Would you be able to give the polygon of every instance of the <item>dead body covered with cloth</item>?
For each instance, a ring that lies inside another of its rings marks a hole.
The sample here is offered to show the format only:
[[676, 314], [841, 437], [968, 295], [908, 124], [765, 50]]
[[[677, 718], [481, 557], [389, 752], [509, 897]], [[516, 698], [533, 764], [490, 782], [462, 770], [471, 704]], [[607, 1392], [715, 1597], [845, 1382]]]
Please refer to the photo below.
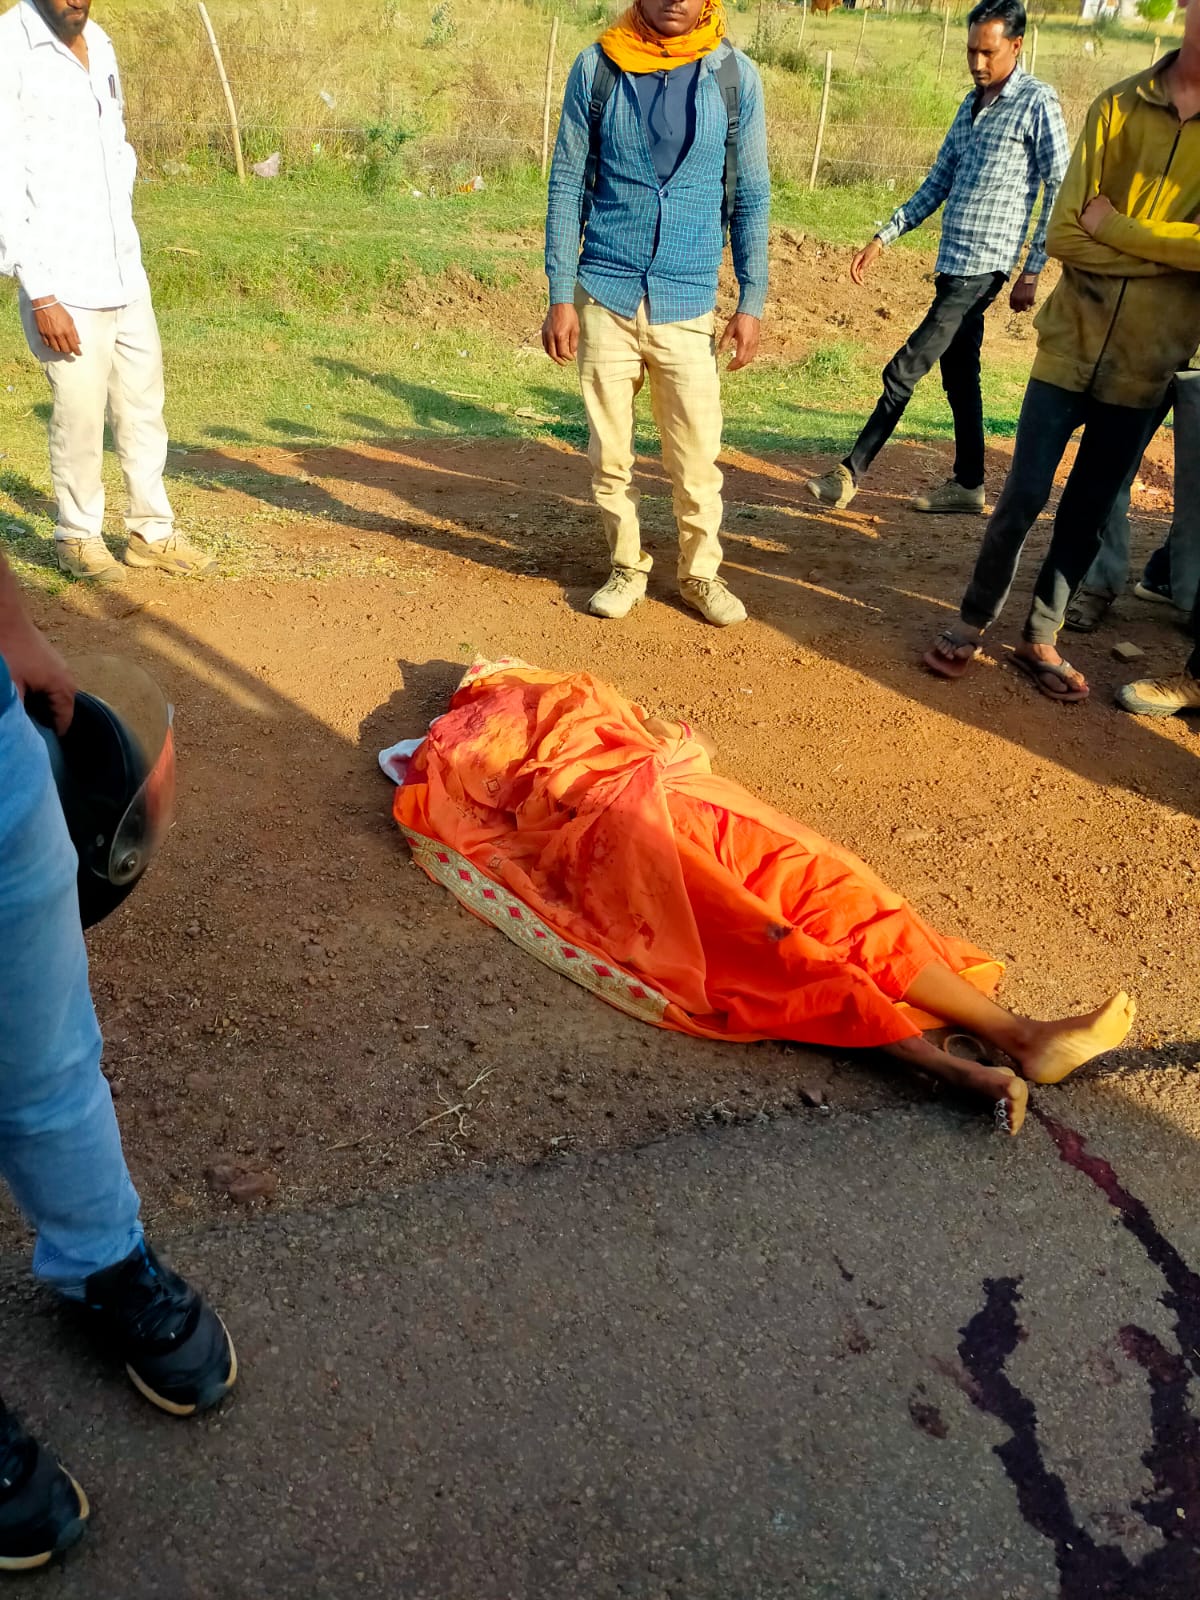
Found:
[[[876, 1048], [992, 1102], [999, 1127], [1016, 1133], [1025, 1115], [1029, 1083], [1054, 1083], [1125, 1039], [1136, 1009], [1124, 992], [1084, 1016], [1042, 1023], [1006, 1012], [992, 1000], [1004, 968], [972, 945], [940, 935], [860, 860], [711, 770], [710, 747], [685, 724], [658, 720], [587, 673], [562, 674], [506, 661], [475, 663], [425, 739], [383, 753], [382, 764], [399, 783], [393, 812], [420, 865], [468, 906], [547, 964], [636, 1016], [685, 1033], [732, 1041], [779, 1039], [844, 1048]], [[964, 1029], [1012, 1059], [1015, 1069], [961, 1058], [923, 1036], [945, 1026]]]

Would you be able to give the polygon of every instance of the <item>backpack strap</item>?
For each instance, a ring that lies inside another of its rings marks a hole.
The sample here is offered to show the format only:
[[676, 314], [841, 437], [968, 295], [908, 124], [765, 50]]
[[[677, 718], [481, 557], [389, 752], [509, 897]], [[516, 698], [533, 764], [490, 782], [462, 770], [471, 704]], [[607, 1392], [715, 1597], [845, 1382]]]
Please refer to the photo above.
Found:
[[726, 239], [735, 206], [738, 170], [738, 146], [740, 130], [740, 100], [741, 86], [740, 71], [735, 53], [731, 48], [717, 65], [716, 74], [727, 116], [722, 207], [722, 224]]
[[[735, 52], [730, 48], [717, 65], [716, 78], [727, 115], [721, 218], [726, 238], [734, 210], [737, 186], [741, 83], [740, 72]], [[617, 85], [619, 70], [601, 49], [598, 56], [589, 103], [589, 146], [581, 198], [581, 233], [585, 229], [598, 176], [603, 113]]]
[[606, 106], [616, 88], [619, 70], [605, 53], [599, 50], [589, 104], [589, 148], [585, 167], [581, 201], [581, 235], [590, 213], [599, 168], [602, 118]]

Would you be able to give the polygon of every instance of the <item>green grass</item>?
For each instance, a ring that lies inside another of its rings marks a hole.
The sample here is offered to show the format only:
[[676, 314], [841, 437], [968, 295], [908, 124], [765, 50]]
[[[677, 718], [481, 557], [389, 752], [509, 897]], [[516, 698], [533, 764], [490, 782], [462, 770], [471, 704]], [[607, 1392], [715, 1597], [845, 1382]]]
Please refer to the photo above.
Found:
[[[209, 527], [229, 571], [321, 572], [354, 561], [336, 542], [282, 568], [249, 525], [230, 529], [208, 491], [256, 481], [254, 471], [236, 454], [264, 443], [291, 446], [422, 438], [550, 436], [582, 447], [586, 431], [575, 373], [555, 367], [541, 352], [540, 185], [516, 181], [478, 195], [373, 203], [346, 185], [317, 189], [283, 182], [246, 189], [226, 181], [207, 187], [143, 184], [137, 208], [164, 341], [173, 450], [169, 464], [172, 495], [192, 526]], [[877, 392], [879, 355], [841, 340], [818, 345], [797, 365], [765, 360], [726, 381], [727, 440], [735, 449], [818, 451], [844, 444]], [[0, 289], [0, 535], [11, 554], [45, 580], [51, 522], [44, 431], [47, 403], [44, 380], [23, 342], [9, 284]], [[844, 243], [865, 238], [888, 208], [888, 197], [872, 188], [780, 195], [778, 222]], [[1026, 373], [1024, 361], [988, 372], [992, 431], [1010, 431]], [[920, 388], [905, 423], [910, 433], [947, 438], [950, 424], [937, 384]], [[267, 522], [308, 514], [302, 503], [262, 513]], [[109, 463], [114, 505], [121, 499], [115, 463]], [[657, 449], [651, 428], [643, 421], [643, 445]], [[929, 249], [929, 234], [909, 246]]]

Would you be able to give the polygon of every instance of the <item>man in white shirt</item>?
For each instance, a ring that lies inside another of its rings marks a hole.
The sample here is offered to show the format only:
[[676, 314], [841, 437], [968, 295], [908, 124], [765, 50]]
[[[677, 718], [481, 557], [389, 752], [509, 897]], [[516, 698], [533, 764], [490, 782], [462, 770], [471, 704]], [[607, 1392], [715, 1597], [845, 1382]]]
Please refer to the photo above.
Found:
[[206, 572], [216, 563], [177, 533], [163, 481], [168, 437], [163, 418], [164, 389], [161, 348], [131, 206], [136, 157], [126, 138], [119, 73], [111, 41], [89, 18], [90, 0], [21, 0], [0, 18], [0, 271], [17, 279], [25, 337], [48, 377], [54, 401], [49, 429], [51, 475], [57, 500], [56, 552], [59, 568], [77, 577], [112, 583], [125, 575], [103, 541], [104, 492], [101, 472], [106, 412], [129, 493], [125, 563], [185, 575]]

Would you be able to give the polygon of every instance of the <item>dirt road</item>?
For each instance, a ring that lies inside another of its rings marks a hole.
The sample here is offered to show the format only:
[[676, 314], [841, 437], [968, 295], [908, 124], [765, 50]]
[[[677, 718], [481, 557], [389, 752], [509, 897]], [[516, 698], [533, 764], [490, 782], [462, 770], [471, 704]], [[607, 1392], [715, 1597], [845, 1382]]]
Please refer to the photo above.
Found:
[[733, 1600], [1192, 1600], [1200, 1580], [1200, 1502], [1192, 1368], [1200, 1324], [1194, 1143], [1162, 1116], [1095, 1097], [1071, 1127], [1033, 1121], [1022, 1140], [999, 1141], [975, 1120], [922, 1106], [681, 1135], [646, 1148], [455, 1177], [347, 1208], [257, 1219], [176, 1239], [175, 1256], [212, 1288], [238, 1337], [244, 1377], [222, 1414], [193, 1425], [162, 1417], [60, 1331], [60, 1314], [28, 1298], [5, 1261], [5, 1390], [60, 1449], [95, 1498], [95, 1527], [61, 1574], [14, 1586], [13, 1593], [193, 1600]]
[[[350, 1200], [475, 1163], [619, 1146], [671, 1129], [811, 1109], [822, 1097], [837, 1110], [929, 1105], [931, 1092], [881, 1064], [826, 1060], [799, 1048], [713, 1046], [645, 1028], [545, 971], [459, 909], [411, 864], [389, 818], [390, 791], [374, 760], [379, 747], [426, 727], [476, 650], [603, 674], [645, 704], [705, 726], [718, 741], [722, 769], [861, 854], [944, 930], [968, 937], [1009, 963], [1006, 998], [1038, 1015], [1064, 1014], [1128, 985], [1142, 1008], [1131, 1046], [1055, 1095], [1055, 1101], [1153, 1106], [1194, 1131], [1200, 1009], [1192, 979], [1200, 856], [1194, 737], [1182, 723], [1146, 724], [1115, 711], [1109, 694], [1129, 672], [1107, 654], [1115, 637], [1141, 643], [1151, 670], [1174, 670], [1186, 647], [1182, 633], [1153, 608], [1128, 599], [1114, 631], [1070, 646], [1096, 688], [1084, 707], [1053, 706], [1002, 663], [1016, 627], [1001, 624], [990, 656], [957, 685], [930, 678], [916, 657], [959, 593], [980, 529], [977, 521], [922, 519], [904, 510], [899, 491], [942, 464], [931, 448], [897, 445], [852, 510], [826, 517], [801, 497], [802, 460], [729, 463], [728, 571], [753, 620], [727, 633], [704, 627], [674, 601], [667, 501], [656, 469], [646, 473], [648, 536], [659, 555], [650, 599], [623, 624], [600, 623], [582, 611], [601, 566], [582, 460], [550, 445], [500, 443], [256, 454], [252, 487], [212, 493], [226, 517], [246, 520], [290, 503], [340, 518], [336, 536], [362, 566], [386, 558], [394, 575], [179, 583], [135, 574], [117, 597], [72, 590], [41, 613], [64, 648], [130, 650], [160, 676], [176, 706], [181, 785], [179, 823], [152, 875], [92, 941], [95, 979], [112, 1077], [135, 1171], [160, 1229], [224, 1214], [229, 1202], [205, 1174], [251, 1173], [288, 1209]], [[288, 559], [331, 531], [292, 513], [260, 535]], [[1158, 538], [1163, 514], [1142, 508], [1141, 546]]]

